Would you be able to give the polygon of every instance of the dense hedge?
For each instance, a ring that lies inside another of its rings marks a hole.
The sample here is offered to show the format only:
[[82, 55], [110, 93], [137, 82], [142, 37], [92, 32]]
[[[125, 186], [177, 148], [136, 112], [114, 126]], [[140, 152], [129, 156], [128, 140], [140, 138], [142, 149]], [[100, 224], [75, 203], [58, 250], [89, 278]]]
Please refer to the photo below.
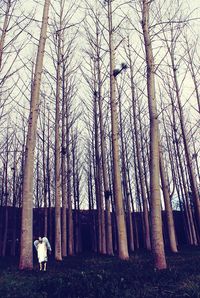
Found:
[[[16, 254], [19, 254], [19, 246], [21, 219], [21, 209], [17, 208], [8, 207], [8, 230], [6, 250], [6, 255], [9, 256], [11, 255], [11, 249], [13, 236], [13, 232], [16, 238], [16, 242], [15, 244], [16, 250]], [[81, 245], [83, 252], [92, 251], [92, 244], [93, 230], [91, 227], [91, 216], [88, 210], [81, 210], [79, 215], [80, 221]], [[44, 221], [44, 208], [33, 208], [33, 239], [43, 235]], [[186, 245], [187, 243], [186, 235], [183, 223], [183, 214], [179, 211], [174, 211], [174, 218], [177, 240], [179, 245]], [[137, 224], [137, 229], [140, 247], [143, 247], [143, 233], [142, 228], [141, 215], [139, 212], [135, 212], [134, 214]], [[5, 207], [0, 207], [0, 251], [3, 244], [3, 234], [5, 223]], [[167, 231], [166, 216], [165, 212], [162, 212], [163, 222], [163, 231], [164, 237], [165, 247], [169, 246], [168, 232]], [[54, 224], [54, 208], [51, 208], [52, 224]], [[16, 217], [16, 230], [14, 230], [13, 223], [14, 213]], [[98, 217], [96, 210], [94, 210], [94, 216]], [[52, 239], [51, 243], [52, 248], [54, 248], [54, 243]], [[53, 233], [51, 238], [54, 239]], [[96, 226], [96, 230], [98, 230], [98, 226]], [[51, 231], [54, 232], [54, 227]], [[96, 218], [96, 224], [98, 222]], [[75, 225], [74, 228], [75, 231]]]

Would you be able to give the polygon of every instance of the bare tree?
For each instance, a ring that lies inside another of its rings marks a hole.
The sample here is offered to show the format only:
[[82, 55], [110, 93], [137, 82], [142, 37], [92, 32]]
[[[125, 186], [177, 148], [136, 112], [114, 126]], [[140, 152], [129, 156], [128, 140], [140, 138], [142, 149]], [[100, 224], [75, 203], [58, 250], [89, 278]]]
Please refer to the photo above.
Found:
[[28, 126], [28, 132], [26, 142], [25, 163], [24, 167], [23, 186], [23, 190], [22, 215], [21, 234], [20, 251], [20, 262], [19, 267], [22, 271], [22, 269], [33, 269], [33, 251], [32, 230], [33, 220], [32, 205], [33, 181], [33, 177], [34, 155], [36, 139], [37, 124], [37, 120], [39, 111], [39, 94], [43, 63], [45, 45], [47, 29], [49, 8], [50, 4], [50, 0], [46, 0], [44, 4], [43, 16], [40, 37], [36, 62], [34, 78], [32, 92], [31, 96], [30, 111]]
[[109, 47], [110, 69], [110, 96], [111, 116], [112, 138], [113, 167], [113, 171], [114, 179], [113, 183], [116, 213], [117, 228], [118, 236], [118, 253], [120, 259], [129, 259], [127, 240], [127, 234], [126, 229], [124, 209], [122, 195], [121, 179], [120, 175], [119, 158], [119, 152], [118, 129], [118, 120], [117, 105], [115, 79], [114, 71], [115, 67], [115, 62], [113, 38], [112, 13], [112, 6], [111, 0], [107, 0], [108, 8], [108, 19], [109, 41]]
[[146, 57], [147, 71], [147, 85], [148, 101], [150, 121], [150, 191], [151, 217], [152, 249], [154, 256], [154, 264], [155, 268], [159, 270], [164, 269], [167, 267], [166, 263], [162, 231], [161, 204], [160, 186], [159, 179], [159, 132], [158, 119], [157, 106], [155, 94], [155, 70], [153, 52], [149, 29], [149, 12], [151, 1], [142, 0], [142, 26], [144, 41]]
[[59, 26], [57, 31], [56, 32], [57, 50], [57, 54], [56, 77], [56, 104], [55, 127], [55, 258], [58, 262], [62, 260], [61, 236], [61, 198], [60, 193], [61, 189], [60, 166], [60, 102], [61, 80], [61, 59], [62, 51], [61, 53], [62, 48], [61, 41], [61, 31], [63, 23], [62, 24], [63, 18], [62, 20], [63, 8], [63, 3], [62, 1], [60, 5]]

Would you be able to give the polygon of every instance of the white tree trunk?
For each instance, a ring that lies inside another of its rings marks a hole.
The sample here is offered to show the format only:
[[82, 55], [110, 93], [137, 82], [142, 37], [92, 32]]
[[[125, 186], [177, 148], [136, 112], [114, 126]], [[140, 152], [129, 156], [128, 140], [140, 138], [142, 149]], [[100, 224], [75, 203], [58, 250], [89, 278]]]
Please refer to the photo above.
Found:
[[119, 147], [118, 134], [119, 136], [118, 129], [118, 119], [117, 104], [116, 95], [115, 78], [113, 74], [114, 69], [115, 65], [114, 57], [113, 34], [112, 19], [112, 15], [111, 0], [108, 0], [108, 11], [109, 33], [109, 41], [110, 63], [110, 94], [111, 116], [112, 138], [113, 165], [114, 185], [114, 191], [115, 205], [117, 226], [118, 240], [118, 253], [120, 259], [128, 259], [129, 257], [127, 239], [127, 235], [125, 219], [125, 215], [122, 194], [121, 177], [120, 173], [119, 160]]
[[145, 48], [146, 55], [147, 73], [147, 85], [148, 99], [150, 122], [150, 192], [151, 196], [150, 200], [151, 208], [151, 221], [152, 225], [151, 229], [152, 237], [152, 249], [154, 256], [154, 264], [155, 268], [159, 270], [167, 268], [164, 249], [162, 229], [161, 204], [160, 184], [159, 167], [159, 134], [158, 117], [156, 100], [155, 93], [155, 74], [154, 60], [152, 46], [149, 31], [149, 8], [150, 2], [147, 0], [142, 0], [142, 25]]
[[33, 269], [33, 243], [32, 238], [33, 222], [32, 218], [33, 218], [32, 206], [33, 198], [33, 175], [34, 159], [34, 155], [36, 140], [37, 122], [39, 110], [39, 95], [43, 63], [44, 52], [47, 32], [48, 16], [49, 8], [50, 4], [50, 0], [46, 0], [44, 6], [42, 24], [35, 69], [34, 79], [33, 84], [31, 97], [30, 110], [29, 120], [28, 125], [28, 132], [26, 142], [25, 160], [23, 180], [22, 208], [21, 238], [20, 247], [20, 260], [19, 269]]

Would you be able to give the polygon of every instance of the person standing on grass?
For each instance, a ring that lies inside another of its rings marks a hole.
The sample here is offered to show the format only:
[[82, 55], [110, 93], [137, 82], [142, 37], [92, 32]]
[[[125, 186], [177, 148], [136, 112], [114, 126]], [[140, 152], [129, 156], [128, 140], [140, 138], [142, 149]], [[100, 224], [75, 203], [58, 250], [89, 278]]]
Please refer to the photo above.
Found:
[[[39, 237], [38, 239], [34, 241], [34, 245], [37, 251], [39, 266], [40, 271], [44, 270], [45, 272], [47, 268], [47, 261], [48, 259], [47, 252], [48, 249], [50, 254], [51, 252], [51, 247], [49, 242], [47, 238], [45, 237]], [[43, 266], [44, 264], [44, 268]]]

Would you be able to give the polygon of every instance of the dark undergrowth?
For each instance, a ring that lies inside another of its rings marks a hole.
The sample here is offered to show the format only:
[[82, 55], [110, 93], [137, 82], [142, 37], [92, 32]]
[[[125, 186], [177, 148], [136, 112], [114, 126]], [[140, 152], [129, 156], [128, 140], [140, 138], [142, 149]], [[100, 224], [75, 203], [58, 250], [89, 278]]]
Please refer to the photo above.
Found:
[[131, 297], [200, 297], [200, 249], [190, 249], [184, 248], [177, 254], [167, 254], [168, 269], [160, 272], [155, 272], [153, 268], [152, 258], [150, 254], [143, 252], [138, 252], [132, 255], [129, 261], [121, 261], [116, 257], [109, 257], [87, 254], [79, 256], [65, 258], [62, 262], [55, 262], [52, 257], [49, 259], [47, 272], [42, 272], [38, 271], [38, 265], [35, 261], [33, 271], [18, 271], [18, 260], [11, 258], [0, 258], [0, 298], [13, 297], [24, 298], [33, 297], [37, 298], [48, 297], [63, 298], [68, 297], [72, 298], [109, 297], [118, 297], [118, 298]]

